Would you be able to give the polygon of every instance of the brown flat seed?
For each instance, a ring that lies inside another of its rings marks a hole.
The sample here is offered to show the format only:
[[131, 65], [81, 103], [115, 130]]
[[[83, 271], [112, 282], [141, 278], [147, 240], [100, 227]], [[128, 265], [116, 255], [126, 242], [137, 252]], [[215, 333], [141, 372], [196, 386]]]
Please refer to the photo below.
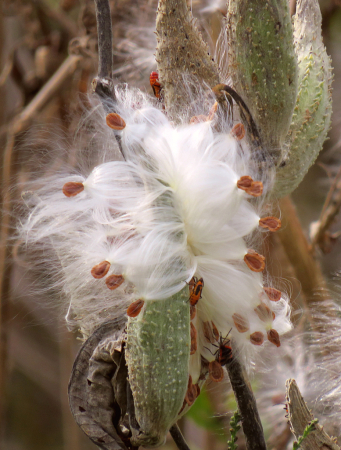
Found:
[[73, 197], [77, 195], [84, 190], [84, 186], [83, 183], [79, 182], [68, 182], [64, 184], [63, 189], [63, 194], [67, 197]]
[[137, 317], [139, 314], [144, 304], [144, 301], [141, 299], [139, 299], [132, 303], [131, 303], [127, 310], [127, 315], [130, 317]]
[[258, 316], [261, 321], [265, 322], [272, 321], [272, 312], [268, 306], [263, 303], [262, 303], [258, 305], [254, 310]]
[[99, 279], [103, 278], [108, 272], [110, 268], [110, 262], [106, 261], [102, 261], [102, 262], [94, 266], [91, 270], [91, 274], [94, 278]]
[[247, 254], [244, 256], [244, 260], [247, 265], [252, 271], [256, 272], [260, 272], [264, 270], [265, 268], [265, 257], [259, 254], [253, 250], [249, 249]]
[[272, 232], [274, 232], [280, 229], [281, 227], [281, 220], [275, 217], [271, 216], [263, 218], [262, 217], [259, 221], [259, 226], [263, 228], [267, 229]]
[[265, 287], [263, 288], [265, 292], [270, 300], [276, 302], [280, 300], [281, 298], [281, 291], [277, 290], [277, 289], [269, 287]]
[[115, 130], [123, 130], [126, 126], [126, 124], [124, 120], [119, 114], [115, 113], [109, 113], [106, 117], [106, 122], [109, 127]]
[[190, 355], [192, 355], [196, 352], [197, 348], [197, 331], [195, 327], [191, 321], [190, 325], [190, 329], [191, 343]]
[[182, 410], [183, 411], [187, 404], [186, 397], [185, 397], [182, 407], [179, 412], [178, 415], [181, 414]]
[[253, 181], [251, 185], [247, 190], [246, 188], [246, 193], [252, 196], [257, 197], [263, 194], [263, 183], [259, 181]]
[[252, 333], [250, 336], [250, 340], [252, 344], [257, 345], [262, 345], [264, 341], [264, 334], [261, 332], [257, 332], [259, 331]]
[[235, 313], [232, 316], [235, 326], [240, 333], [243, 333], [249, 330], [249, 323], [248, 319], [239, 314]]
[[194, 306], [190, 305], [190, 320], [193, 320], [195, 318], [196, 314], [196, 307], [197, 306], [193, 305]]
[[249, 176], [242, 176], [237, 182], [237, 186], [238, 188], [246, 191], [246, 190], [251, 188], [253, 181], [253, 179]]
[[195, 385], [190, 385], [192, 386], [188, 387], [185, 398], [186, 399], [186, 403], [190, 406], [193, 404], [197, 397], [197, 391]]
[[234, 125], [230, 132], [232, 136], [239, 140], [243, 139], [245, 135], [245, 128], [243, 124], [242, 123], [238, 123]]
[[190, 122], [190, 124], [195, 124], [202, 123], [207, 121], [207, 116], [203, 115], [197, 115], [199, 116], [195, 116], [191, 117]]
[[213, 106], [211, 108], [207, 117], [207, 121], [209, 121], [213, 120], [215, 114], [218, 108], [218, 102], [215, 102]]
[[215, 360], [209, 363], [209, 376], [211, 380], [215, 382], [221, 382], [224, 376], [224, 372], [222, 367], [218, 361]]
[[206, 339], [209, 343], [213, 344], [215, 341], [213, 334], [213, 329], [212, 331], [211, 323], [208, 321], [204, 322], [203, 323], [203, 333]]
[[124, 281], [124, 277], [121, 275], [116, 275], [115, 274], [108, 276], [106, 279], [106, 284], [109, 289], [113, 290], [119, 287]]
[[273, 329], [267, 331], [267, 336], [269, 341], [278, 347], [282, 346], [281, 345], [279, 335], [277, 331]]
[[211, 322], [212, 326], [213, 335], [216, 341], [219, 341], [219, 334], [218, 330], [213, 321]]

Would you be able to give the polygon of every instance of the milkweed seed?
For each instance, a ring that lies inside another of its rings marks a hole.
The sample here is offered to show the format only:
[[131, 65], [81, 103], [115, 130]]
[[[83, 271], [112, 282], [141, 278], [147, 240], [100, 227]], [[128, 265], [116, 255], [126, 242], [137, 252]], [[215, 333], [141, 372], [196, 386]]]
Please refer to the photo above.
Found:
[[103, 261], [98, 264], [94, 266], [91, 270], [91, 274], [94, 278], [99, 279], [103, 278], [108, 272], [110, 268], [111, 264], [107, 261]]
[[64, 184], [63, 189], [63, 194], [67, 197], [73, 197], [77, 195], [84, 190], [84, 186], [83, 183], [79, 182], [68, 182]]
[[124, 281], [124, 277], [121, 275], [117, 275], [113, 274], [113, 275], [108, 276], [106, 280], [106, 284], [109, 289], [114, 290], [120, 286]]

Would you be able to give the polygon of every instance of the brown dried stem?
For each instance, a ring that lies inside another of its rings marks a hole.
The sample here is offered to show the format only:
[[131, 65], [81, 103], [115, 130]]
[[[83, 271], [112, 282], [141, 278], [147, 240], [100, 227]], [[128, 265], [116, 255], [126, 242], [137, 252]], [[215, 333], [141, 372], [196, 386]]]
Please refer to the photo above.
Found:
[[304, 233], [296, 212], [296, 208], [289, 197], [285, 197], [279, 202], [283, 217], [282, 224], [282, 229], [278, 231], [278, 235], [290, 262], [293, 267], [295, 274], [301, 285], [306, 301], [308, 307], [313, 302], [323, 302], [330, 298], [329, 292], [319, 263], [314, 256], [308, 241]]
[[190, 450], [179, 428], [177, 424], [174, 424], [169, 430], [172, 437], [175, 443], [179, 450]]
[[328, 242], [331, 236], [330, 237], [329, 229], [333, 223], [340, 210], [341, 206], [341, 166], [333, 182], [329, 191], [324, 205], [319, 219], [313, 232], [311, 236], [313, 249], [317, 247], [317, 246], [321, 248], [321, 250], [327, 252], [329, 246]]
[[99, 60], [98, 67], [98, 75], [93, 82], [93, 90], [101, 97], [107, 97], [112, 95], [112, 84], [113, 62], [113, 49], [112, 47], [113, 43], [112, 26], [109, 0], [95, 0], [98, 38], [98, 56]]
[[238, 406], [239, 411], [242, 417], [242, 426], [246, 441], [247, 450], [266, 450], [265, 440], [262, 426], [257, 407], [255, 398], [253, 393], [245, 370], [239, 360], [235, 356], [233, 361], [227, 364], [226, 367]]

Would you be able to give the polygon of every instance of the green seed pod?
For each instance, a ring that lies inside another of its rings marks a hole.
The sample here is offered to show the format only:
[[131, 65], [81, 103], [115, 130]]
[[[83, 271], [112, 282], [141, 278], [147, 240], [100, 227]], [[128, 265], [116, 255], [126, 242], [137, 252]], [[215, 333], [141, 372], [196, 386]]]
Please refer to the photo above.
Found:
[[269, 0], [265, 1], [253, 0], [228, 0], [227, 27], [229, 50], [229, 70], [233, 83], [234, 88], [247, 104], [258, 127], [264, 148], [270, 153], [275, 163], [281, 159], [282, 148], [289, 128], [297, 94], [297, 63], [293, 44], [292, 29], [287, 0]]
[[194, 23], [192, 15], [189, 10], [187, 5], [186, 0], [160, 0], [157, 13], [156, 26], [157, 43], [156, 56], [160, 81], [162, 86], [165, 105], [168, 113], [176, 123], [179, 113], [188, 110], [189, 101], [188, 92], [184, 84], [184, 75], [187, 81], [198, 82], [198, 80], [212, 87], [219, 83], [219, 76], [218, 69], [212, 58], [209, 54], [208, 46], [203, 40], [199, 32]]
[[299, 88], [291, 124], [285, 144], [286, 152], [282, 163], [277, 170], [275, 192], [276, 197], [281, 197], [288, 194], [294, 190], [302, 180], [309, 168], [315, 161], [325, 141], [330, 124], [332, 109], [331, 92], [332, 72], [331, 61], [322, 42], [321, 29], [321, 15], [318, 0], [299, 0], [297, 6], [297, 11], [294, 17], [294, 42], [299, 68]]
[[189, 376], [190, 346], [190, 315], [189, 292], [188, 285], [184, 289], [170, 298], [165, 300], [146, 302], [140, 313], [135, 318], [129, 317], [127, 331], [126, 361], [128, 366], [129, 380], [133, 395], [136, 418], [140, 427], [140, 431], [138, 435], [132, 437], [131, 442], [137, 446], [151, 446], [156, 447], [163, 444], [170, 427], [179, 419], [179, 413], [182, 408], [188, 384]]

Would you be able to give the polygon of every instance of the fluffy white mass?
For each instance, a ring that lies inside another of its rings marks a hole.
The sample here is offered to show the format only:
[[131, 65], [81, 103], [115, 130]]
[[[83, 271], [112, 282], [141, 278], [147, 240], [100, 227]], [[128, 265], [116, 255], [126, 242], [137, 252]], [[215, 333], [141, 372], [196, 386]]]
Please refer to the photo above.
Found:
[[[63, 174], [44, 180], [44, 186], [29, 199], [30, 215], [23, 228], [28, 244], [41, 245], [46, 256], [46, 262], [57, 272], [70, 305], [67, 318], [87, 335], [98, 325], [109, 317], [122, 316], [131, 302], [138, 299], [162, 301], [179, 291], [195, 276], [204, 280], [204, 287], [194, 323], [199, 332], [198, 340], [201, 351], [209, 361], [215, 358], [206, 347], [204, 324], [212, 321], [223, 337], [229, 332], [239, 346], [259, 347], [268, 338], [273, 343], [278, 338], [269, 335], [273, 330], [280, 335], [290, 329], [288, 298], [283, 295], [275, 300], [264, 291], [262, 270], [253, 271], [244, 259], [251, 252], [247, 245], [252, 242], [260, 221], [262, 204], [236, 185], [242, 176], [260, 179], [246, 143], [237, 140], [231, 133], [231, 124], [226, 121], [216, 127], [222, 116], [216, 113], [212, 120], [191, 124], [175, 125], [168, 120], [163, 110], [138, 91], [123, 86], [117, 88], [114, 109], [126, 123], [125, 129], [116, 132], [120, 139], [125, 160], [109, 160], [116, 147], [113, 131], [108, 127], [104, 130], [105, 116], [98, 128], [107, 149], [106, 161], [94, 167], [88, 175]], [[66, 197], [63, 187], [67, 182], [80, 187], [80, 192]], [[94, 277], [92, 269], [101, 263], [109, 270], [102, 276]], [[115, 289], [108, 289], [109, 279], [116, 282]], [[201, 358], [198, 351], [194, 357]]]

